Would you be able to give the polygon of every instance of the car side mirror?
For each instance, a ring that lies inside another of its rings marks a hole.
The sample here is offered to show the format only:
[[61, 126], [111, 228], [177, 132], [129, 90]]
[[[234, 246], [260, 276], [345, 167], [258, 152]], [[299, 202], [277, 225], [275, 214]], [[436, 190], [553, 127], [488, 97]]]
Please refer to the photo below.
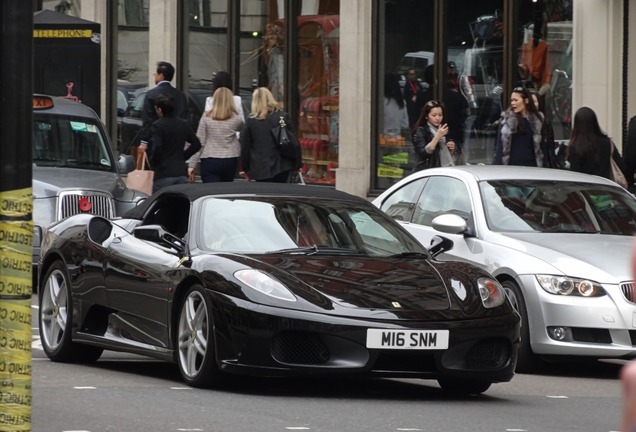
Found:
[[156, 243], [162, 246], [174, 249], [179, 253], [184, 253], [186, 246], [185, 241], [168, 232], [160, 225], [141, 225], [143, 226], [138, 226], [134, 229], [133, 233], [136, 238]]
[[450, 251], [453, 247], [453, 241], [447, 238], [440, 236], [435, 236], [431, 239], [431, 243], [428, 249], [429, 253], [435, 258], [438, 255], [444, 252]]
[[443, 214], [436, 217], [432, 220], [432, 227], [436, 230], [444, 233], [451, 234], [461, 234], [466, 232], [468, 227], [466, 222], [461, 216], [454, 214]]
[[120, 155], [117, 164], [118, 169], [121, 174], [127, 174], [132, 171], [136, 168], [136, 162], [135, 158], [131, 155]]

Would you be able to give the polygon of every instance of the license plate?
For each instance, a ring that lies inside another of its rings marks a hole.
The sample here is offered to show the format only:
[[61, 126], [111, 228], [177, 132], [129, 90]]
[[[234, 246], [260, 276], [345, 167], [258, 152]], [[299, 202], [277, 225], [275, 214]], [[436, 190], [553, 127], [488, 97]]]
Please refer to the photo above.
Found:
[[367, 348], [382, 349], [400, 349], [423, 350], [434, 350], [447, 349], [449, 340], [449, 330], [394, 330], [368, 329], [366, 344]]

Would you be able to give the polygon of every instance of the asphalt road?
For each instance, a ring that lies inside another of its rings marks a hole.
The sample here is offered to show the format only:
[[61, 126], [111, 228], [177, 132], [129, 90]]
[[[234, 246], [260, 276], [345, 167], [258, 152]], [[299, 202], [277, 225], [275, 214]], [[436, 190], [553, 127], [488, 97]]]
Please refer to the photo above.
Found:
[[[182, 384], [177, 366], [133, 355], [106, 352], [95, 365], [56, 364], [48, 360], [40, 348], [37, 328], [33, 325], [33, 403], [32, 432], [61, 432], [136, 431], [171, 432], [194, 431], [217, 432], [287, 432], [291, 431], [334, 432], [462, 431], [541, 432], [559, 431], [598, 432], [619, 431], [621, 409], [620, 384], [617, 378], [622, 362], [602, 362], [552, 365], [547, 372], [532, 375], [518, 374], [508, 383], [494, 385], [482, 396], [455, 398], [444, 395], [435, 381], [380, 379], [305, 379], [283, 380], [238, 378], [225, 388], [211, 390], [193, 389]], [[33, 319], [37, 323], [37, 309], [33, 308]]]

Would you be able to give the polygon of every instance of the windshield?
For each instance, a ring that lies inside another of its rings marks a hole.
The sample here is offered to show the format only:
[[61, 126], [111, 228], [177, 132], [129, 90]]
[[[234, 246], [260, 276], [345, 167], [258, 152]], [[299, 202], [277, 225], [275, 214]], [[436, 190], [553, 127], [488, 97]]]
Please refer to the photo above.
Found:
[[494, 231], [587, 233], [598, 233], [630, 236], [636, 234], [636, 201], [633, 196], [619, 188], [585, 183], [523, 180], [506, 180], [504, 181], [485, 181], [480, 183], [481, 194], [489, 228]]
[[427, 253], [422, 246], [403, 232], [399, 225], [375, 208], [350, 202], [301, 198], [257, 197], [259, 198], [230, 199], [209, 198], [203, 203], [199, 221], [201, 226], [199, 242], [204, 249], [216, 251], [258, 253], [289, 252], [299, 248], [306, 253], [356, 253], [374, 256], [388, 256], [412, 252]]
[[33, 161], [37, 166], [46, 167], [69, 167], [83, 169], [106, 171], [115, 171], [115, 167], [107, 147], [107, 141], [102, 130], [94, 119], [61, 115], [49, 115], [40, 113], [34, 116], [33, 143]]

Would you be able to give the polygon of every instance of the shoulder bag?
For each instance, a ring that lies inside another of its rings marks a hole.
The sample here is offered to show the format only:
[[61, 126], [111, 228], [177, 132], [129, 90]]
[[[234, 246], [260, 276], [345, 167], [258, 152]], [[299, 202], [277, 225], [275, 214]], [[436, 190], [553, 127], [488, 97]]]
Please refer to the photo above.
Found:
[[[301, 150], [300, 145], [296, 137], [287, 127], [285, 120], [285, 113], [277, 111], [272, 114], [272, 117], [276, 123], [272, 130], [272, 134], [277, 147], [281, 156], [295, 161], [302, 160], [301, 156]], [[279, 119], [276, 121], [276, 116]]]
[[615, 147], [613, 141], [610, 140], [611, 145], [610, 146], [610, 163], [611, 167], [610, 174], [610, 179], [621, 186], [626, 189], [628, 188], [628, 183], [625, 177], [620, 168], [616, 162], [613, 157]]

